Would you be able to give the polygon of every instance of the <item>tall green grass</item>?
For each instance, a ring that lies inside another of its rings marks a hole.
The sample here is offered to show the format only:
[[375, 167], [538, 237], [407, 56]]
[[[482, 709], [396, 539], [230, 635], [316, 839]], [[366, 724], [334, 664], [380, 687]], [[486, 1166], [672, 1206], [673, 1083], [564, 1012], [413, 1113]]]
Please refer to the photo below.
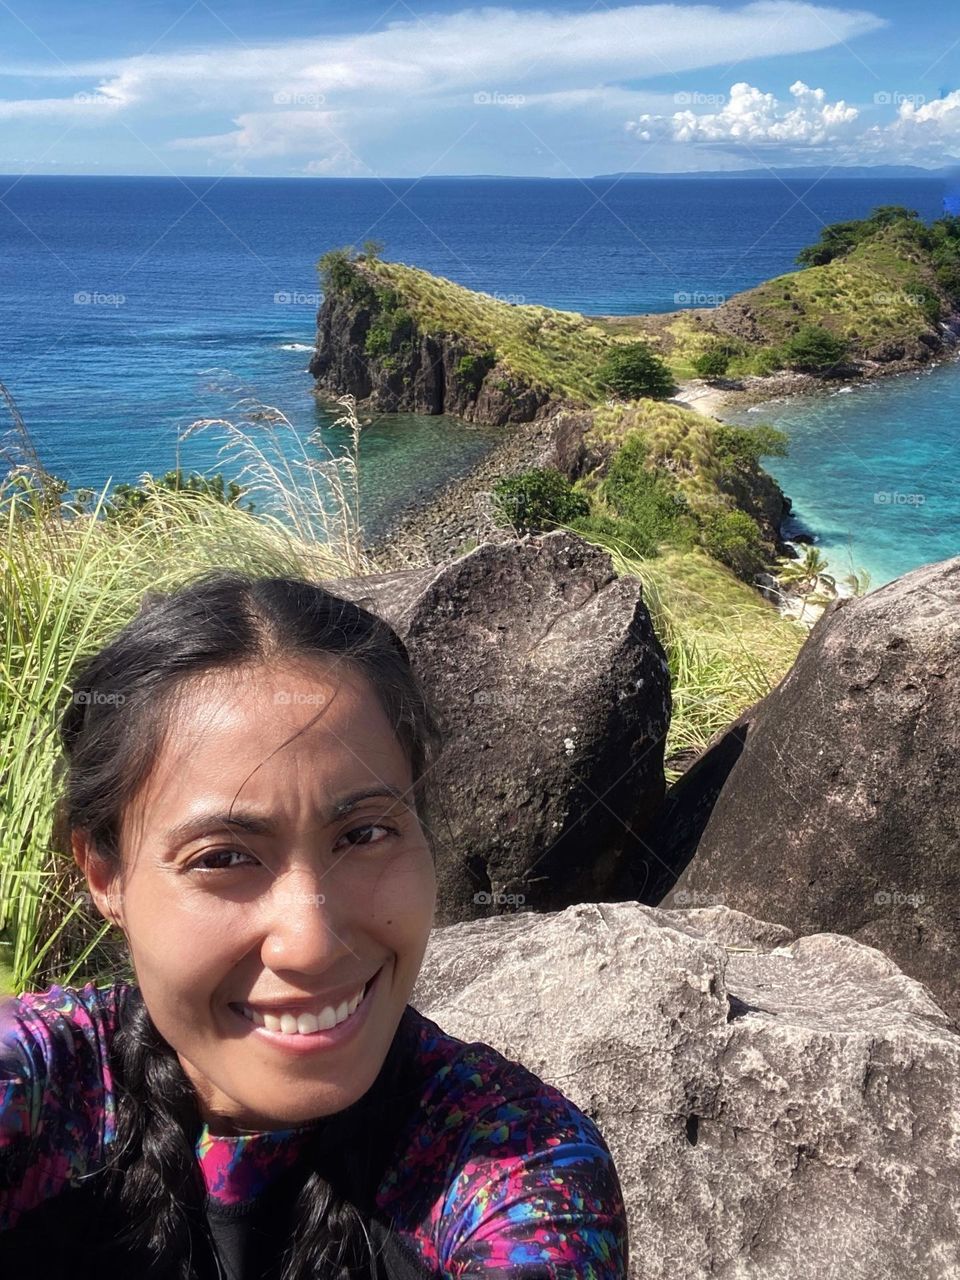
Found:
[[751, 705], [771, 691], [790, 669], [809, 631], [796, 623], [783, 619], [775, 608], [729, 570], [699, 549], [663, 549], [657, 557], [645, 557], [623, 540], [605, 538], [597, 542], [609, 551], [617, 574], [639, 577], [656, 634], [666, 653], [671, 681], [672, 711], [666, 746], [666, 771], [668, 783], [674, 781], [697, 755]]

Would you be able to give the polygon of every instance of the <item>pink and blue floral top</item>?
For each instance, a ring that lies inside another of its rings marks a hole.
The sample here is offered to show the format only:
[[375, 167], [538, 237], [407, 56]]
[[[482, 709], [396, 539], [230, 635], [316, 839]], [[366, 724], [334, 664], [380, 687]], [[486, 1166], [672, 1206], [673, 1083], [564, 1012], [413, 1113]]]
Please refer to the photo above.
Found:
[[[442, 1277], [561, 1277], [565, 1280], [619, 1280], [627, 1275], [628, 1247], [625, 1207], [612, 1156], [595, 1123], [552, 1086], [482, 1042], [467, 1043], [446, 1034], [409, 1005], [405, 1011], [425, 1085], [399, 1157], [384, 1174], [376, 1194], [377, 1207], [388, 1214], [427, 1273]], [[107, 1052], [117, 1026], [123, 983], [105, 987], [51, 988], [0, 1002], [0, 1232], [15, 1230], [19, 1219], [102, 1165], [116, 1130], [116, 1096]], [[296, 1161], [300, 1142], [311, 1126], [233, 1136], [213, 1135], [204, 1124], [195, 1148], [211, 1206], [238, 1206], [251, 1202]]]

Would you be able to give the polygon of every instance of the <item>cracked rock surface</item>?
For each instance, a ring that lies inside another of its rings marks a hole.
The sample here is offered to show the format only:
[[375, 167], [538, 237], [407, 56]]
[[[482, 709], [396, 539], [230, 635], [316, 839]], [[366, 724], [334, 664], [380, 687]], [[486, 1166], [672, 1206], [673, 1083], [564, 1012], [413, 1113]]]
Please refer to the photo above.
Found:
[[614, 1157], [628, 1211], [632, 1280], [956, 1280], [960, 1275], [960, 1035], [929, 993], [880, 952], [841, 934], [794, 937], [790, 931], [723, 906], [669, 911], [627, 902], [578, 904], [549, 915], [526, 913], [434, 929], [411, 1003], [450, 1034], [486, 1043], [557, 1087], [596, 1122]]

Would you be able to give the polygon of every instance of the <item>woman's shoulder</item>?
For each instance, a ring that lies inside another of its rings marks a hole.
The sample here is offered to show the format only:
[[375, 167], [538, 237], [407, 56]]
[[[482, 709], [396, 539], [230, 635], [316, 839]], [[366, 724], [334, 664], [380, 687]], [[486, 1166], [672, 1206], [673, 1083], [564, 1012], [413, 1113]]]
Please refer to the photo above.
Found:
[[0, 1231], [11, 1225], [23, 1213], [101, 1163], [106, 1146], [115, 1137], [116, 1113], [114, 1084], [110, 1063], [110, 1047], [121, 1018], [123, 1001], [133, 984], [120, 980], [99, 986], [91, 982], [79, 987], [55, 984], [42, 991], [25, 992], [0, 999]]
[[595, 1122], [560, 1090], [484, 1041], [459, 1039], [411, 1008], [407, 1020], [424, 1082], [419, 1109], [402, 1154], [381, 1188], [380, 1205], [393, 1211], [415, 1237], [426, 1259], [454, 1276], [510, 1265], [518, 1276], [537, 1276], [545, 1264], [573, 1269], [547, 1272], [605, 1279], [626, 1275], [627, 1229], [622, 1192], [611, 1153]]
[[54, 984], [44, 990], [26, 992], [0, 999], [0, 1053], [9, 1073], [11, 1060], [22, 1059], [22, 1069], [38, 1079], [56, 1072], [59, 1066], [69, 1066], [74, 1070], [84, 1062], [107, 1070], [110, 1044], [120, 1023], [124, 999], [134, 984], [118, 979], [103, 986], [90, 982], [82, 986]]
[[116, 979], [111, 982], [98, 985], [91, 981], [82, 986], [54, 984], [45, 989], [0, 996], [0, 1024], [9, 1039], [18, 1026], [42, 1034], [43, 1030], [66, 1021], [83, 1027], [94, 1026], [108, 1028], [116, 1028], [124, 999], [129, 991], [134, 990], [134, 984], [122, 979]]
[[452, 1110], [462, 1117], [462, 1123], [490, 1122], [497, 1114], [505, 1120], [510, 1113], [523, 1111], [533, 1123], [552, 1125], [562, 1120], [567, 1128], [583, 1133], [584, 1137], [605, 1144], [593, 1121], [570, 1099], [523, 1064], [508, 1057], [485, 1041], [461, 1039], [446, 1032], [438, 1024], [410, 1007], [410, 1027], [421, 1069], [425, 1076], [425, 1088], [421, 1101], [421, 1115], [430, 1116], [439, 1109], [447, 1116]]

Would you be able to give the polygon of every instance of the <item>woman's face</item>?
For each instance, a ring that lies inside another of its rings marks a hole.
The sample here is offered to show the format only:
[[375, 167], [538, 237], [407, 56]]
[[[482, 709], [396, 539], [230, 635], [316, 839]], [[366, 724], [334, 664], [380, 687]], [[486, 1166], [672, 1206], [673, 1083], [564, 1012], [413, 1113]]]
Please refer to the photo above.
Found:
[[[121, 835], [122, 877], [113, 877], [76, 836], [74, 847], [100, 909], [124, 928], [145, 1005], [197, 1089], [203, 1115], [215, 1132], [286, 1127], [342, 1110], [367, 1092], [383, 1063], [420, 968], [435, 909], [436, 883], [431, 852], [413, 806], [410, 766], [371, 685], [347, 663], [321, 663], [221, 672], [187, 684], [151, 774], [124, 816]], [[344, 1022], [324, 1028], [353, 1008], [353, 998], [375, 974], [377, 982]]]

